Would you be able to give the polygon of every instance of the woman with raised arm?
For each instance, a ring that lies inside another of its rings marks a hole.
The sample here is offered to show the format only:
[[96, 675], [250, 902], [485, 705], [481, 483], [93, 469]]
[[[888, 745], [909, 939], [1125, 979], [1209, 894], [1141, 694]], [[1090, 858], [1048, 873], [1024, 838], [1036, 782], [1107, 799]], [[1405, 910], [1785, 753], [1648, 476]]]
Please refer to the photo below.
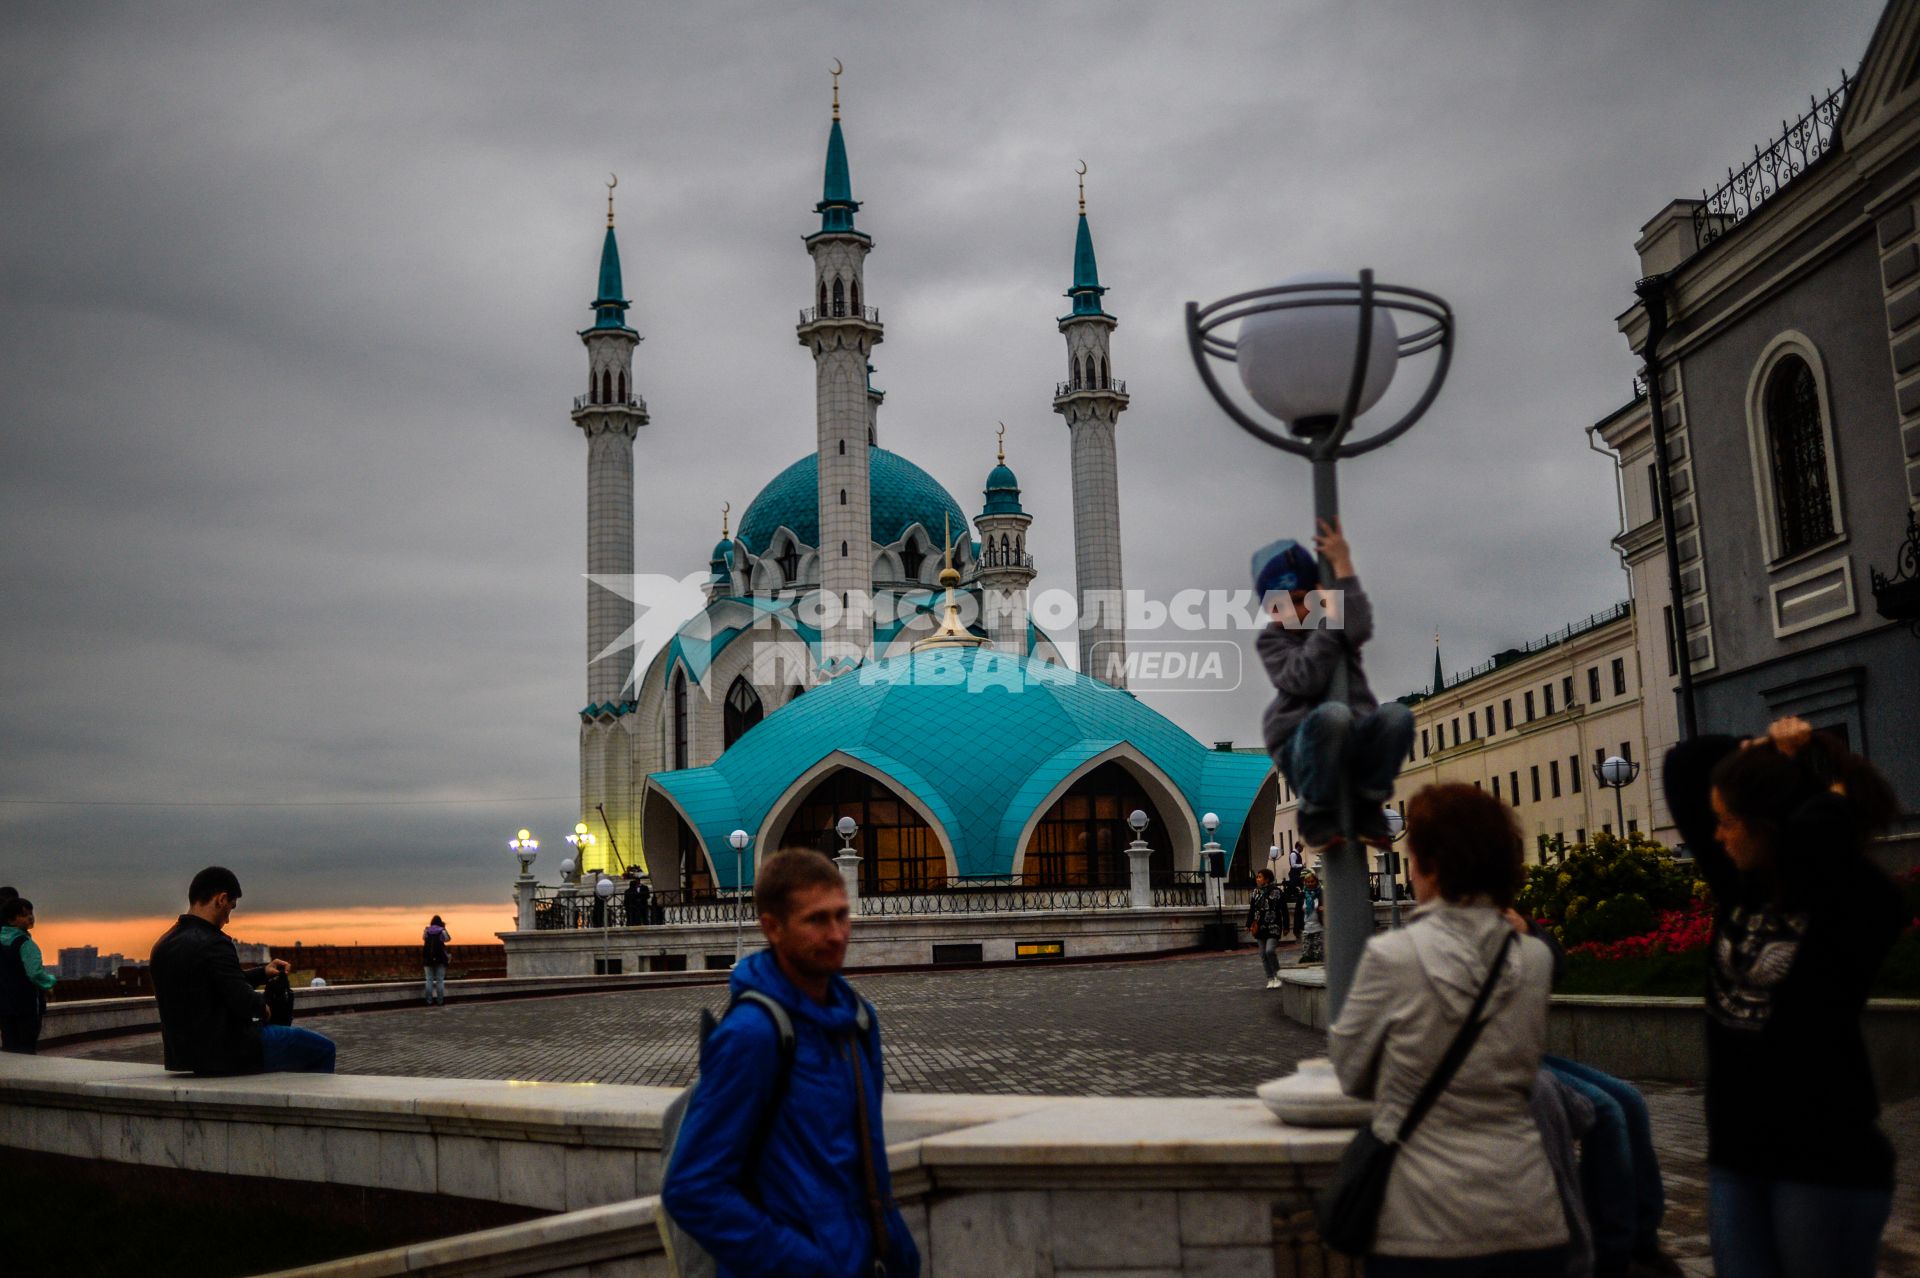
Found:
[[1893, 1150], [1877, 1125], [1879, 1102], [1859, 1021], [1872, 979], [1908, 919], [1898, 887], [1864, 856], [1869, 835], [1893, 817], [1898, 807], [1887, 781], [1836, 739], [1788, 717], [1757, 738], [1701, 737], [1677, 746], [1668, 755], [1664, 781], [1673, 818], [1715, 899], [1707, 994], [1709, 1223], [1716, 1272], [1723, 1278], [1871, 1278], [1893, 1195]]

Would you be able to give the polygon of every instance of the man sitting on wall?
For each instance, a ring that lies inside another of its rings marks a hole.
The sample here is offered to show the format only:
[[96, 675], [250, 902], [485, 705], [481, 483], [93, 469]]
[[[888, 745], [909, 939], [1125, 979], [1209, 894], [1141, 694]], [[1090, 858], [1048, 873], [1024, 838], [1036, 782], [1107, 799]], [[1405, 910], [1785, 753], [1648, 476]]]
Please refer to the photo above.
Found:
[[162, 1028], [165, 1068], [215, 1076], [279, 1071], [333, 1073], [336, 1045], [322, 1034], [288, 1025], [269, 1025], [266, 999], [255, 990], [273, 976], [284, 976], [291, 968], [285, 960], [273, 960], [261, 967], [242, 970], [233, 940], [222, 931], [242, 894], [236, 874], [222, 867], [206, 867], [195, 876], [189, 887], [189, 909], [153, 947], [149, 966]]

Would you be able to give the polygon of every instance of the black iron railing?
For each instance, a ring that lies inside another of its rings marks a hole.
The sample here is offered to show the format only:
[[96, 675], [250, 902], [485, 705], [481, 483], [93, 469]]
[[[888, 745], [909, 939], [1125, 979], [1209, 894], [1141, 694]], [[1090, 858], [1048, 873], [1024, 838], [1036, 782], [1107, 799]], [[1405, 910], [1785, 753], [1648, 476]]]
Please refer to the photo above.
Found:
[[574, 396], [573, 405], [574, 412], [591, 407], [638, 407], [638, 397], [631, 396], [621, 399], [604, 399], [597, 395]]
[[1126, 395], [1126, 383], [1121, 379], [1109, 379], [1104, 385], [1076, 382], [1060, 382], [1056, 384], [1056, 398], [1070, 394], [1108, 390], [1118, 394]]
[[1822, 99], [1810, 99], [1810, 110], [1794, 122], [1783, 122], [1781, 135], [1764, 148], [1754, 147], [1754, 158], [1737, 170], [1729, 169], [1727, 181], [1710, 193], [1703, 191], [1702, 201], [1692, 214], [1697, 249], [1703, 249], [1726, 234], [1830, 150], [1838, 136], [1838, 124], [1851, 84], [1843, 69], [1839, 86]]
[[879, 325], [880, 319], [878, 307], [854, 307], [843, 305], [836, 307], [821, 308], [817, 306], [801, 308], [799, 321], [802, 326], [832, 319], [861, 319], [868, 323]]

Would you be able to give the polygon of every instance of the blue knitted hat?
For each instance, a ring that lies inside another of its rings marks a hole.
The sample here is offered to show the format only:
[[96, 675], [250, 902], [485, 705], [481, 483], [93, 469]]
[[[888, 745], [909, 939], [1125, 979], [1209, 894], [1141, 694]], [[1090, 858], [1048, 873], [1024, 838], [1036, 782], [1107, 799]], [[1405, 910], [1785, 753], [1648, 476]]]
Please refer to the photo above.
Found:
[[1251, 568], [1256, 591], [1262, 598], [1274, 591], [1309, 591], [1319, 585], [1319, 570], [1314, 554], [1294, 540], [1283, 539], [1271, 543], [1256, 551], [1252, 557]]

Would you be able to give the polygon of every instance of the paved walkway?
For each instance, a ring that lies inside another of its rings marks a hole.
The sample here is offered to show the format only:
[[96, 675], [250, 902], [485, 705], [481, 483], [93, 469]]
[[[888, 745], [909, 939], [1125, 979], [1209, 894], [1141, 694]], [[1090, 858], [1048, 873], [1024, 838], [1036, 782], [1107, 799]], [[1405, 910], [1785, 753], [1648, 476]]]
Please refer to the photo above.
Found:
[[[1324, 1053], [1324, 1039], [1283, 1017], [1277, 992], [1265, 991], [1257, 957], [1242, 953], [1139, 963], [866, 976], [857, 983], [880, 1010], [886, 1040], [888, 1085], [911, 1092], [1155, 1095], [1244, 1095], [1257, 1083], [1289, 1071], [1300, 1057]], [[313, 1023], [339, 1043], [341, 1069], [356, 1073], [683, 1085], [693, 1080], [698, 1009], [724, 1005], [723, 988], [699, 987], [328, 1016]], [[1705, 1236], [1705, 1136], [1699, 1088], [1645, 1083], [1670, 1200], [1666, 1231], [1671, 1249], [1696, 1275], [1710, 1275]], [[1920, 1097], [1887, 1107], [1886, 1126], [1901, 1153], [1901, 1178], [1882, 1273], [1920, 1277]], [[78, 1048], [84, 1054], [113, 1059], [159, 1060], [157, 1037]]]

